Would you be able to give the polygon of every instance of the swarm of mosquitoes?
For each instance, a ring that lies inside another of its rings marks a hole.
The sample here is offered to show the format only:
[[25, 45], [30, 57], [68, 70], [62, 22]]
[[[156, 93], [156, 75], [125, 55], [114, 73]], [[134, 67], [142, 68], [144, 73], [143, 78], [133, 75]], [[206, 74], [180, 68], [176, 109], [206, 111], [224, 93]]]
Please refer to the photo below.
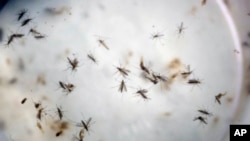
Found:
[[[145, 65], [143, 58], [141, 56], [140, 62], [138, 65], [141, 71], [143, 80], [146, 80], [156, 86], [159, 83], [168, 83], [170, 79], [174, 78], [178, 75], [185, 79], [187, 84], [192, 86], [199, 85], [203, 82], [199, 79], [193, 78], [189, 78], [192, 73], [194, 72], [190, 69], [190, 65], [187, 65], [186, 70], [180, 72], [169, 77], [166, 76], [159, 73], [154, 72], [152, 69]], [[55, 137], [61, 137], [69, 126], [69, 122], [65, 121], [64, 116], [64, 112], [60, 106], [56, 106], [54, 112], [58, 118], [55, 121], [55, 127], [52, 128], [55, 129]], [[44, 132], [44, 126], [41, 121], [44, 120], [46, 116], [51, 115], [47, 111], [42, 102], [34, 102], [33, 100], [34, 107], [37, 113], [36, 116], [37, 121], [36, 125], [38, 129], [42, 132]], [[90, 126], [92, 121], [92, 117], [89, 117], [88, 120], [81, 120], [79, 123], [75, 124], [76, 128], [81, 127], [77, 135], [74, 135], [74, 140], [83, 141], [86, 132], [90, 132]], [[118, 92], [121, 93], [127, 92], [127, 86], [125, 80], [131, 72], [128, 68], [119, 66], [114, 67], [122, 78], [119, 85]], [[197, 112], [201, 115], [194, 117], [193, 121], [198, 121], [202, 124], [208, 124], [207, 118], [214, 115], [206, 109], [198, 109]], [[67, 95], [74, 91], [76, 87], [73, 83], [64, 82], [59, 80], [58, 84], [59, 88]], [[27, 9], [22, 9], [17, 15], [17, 21], [21, 21], [20, 27], [22, 27], [27, 25], [34, 19], [30, 18], [24, 18], [28, 11]], [[70, 69], [75, 72], [79, 66], [79, 61], [76, 57], [72, 58], [67, 57], [68, 67]], [[143, 88], [136, 90], [134, 94], [140, 97], [144, 100], [150, 100], [150, 97], [148, 95], [148, 89]], [[6, 45], [9, 46], [13, 41], [24, 37], [25, 35], [21, 33], [16, 33], [9, 36]], [[31, 33], [35, 39], [41, 39], [47, 37], [36, 29], [30, 28], [29, 33]], [[228, 93], [224, 92], [225, 93], [219, 93], [214, 96], [215, 102], [221, 105], [221, 99]], [[97, 41], [101, 46], [107, 50], [111, 50], [110, 48], [104, 40], [99, 39]], [[182, 21], [177, 30], [178, 34], [182, 34], [186, 28], [185, 29], [184, 24]], [[97, 64], [97, 60], [93, 54], [87, 54], [87, 58], [91, 61]], [[160, 33], [155, 34], [151, 35], [152, 39], [157, 39], [162, 37], [165, 35]], [[29, 98], [26, 97], [21, 100], [20, 104], [25, 104]], [[206, 0], [202, 0], [201, 6], [206, 4]]]

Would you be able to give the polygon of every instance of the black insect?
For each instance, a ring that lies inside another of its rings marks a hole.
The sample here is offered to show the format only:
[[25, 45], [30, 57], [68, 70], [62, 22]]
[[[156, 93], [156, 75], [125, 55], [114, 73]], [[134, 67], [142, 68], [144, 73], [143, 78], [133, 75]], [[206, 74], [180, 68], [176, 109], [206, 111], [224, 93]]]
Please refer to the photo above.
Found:
[[125, 91], [126, 93], [127, 89], [127, 88], [125, 84], [124, 80], [122, 80], [120, 85], [119, 88], [119, 92], [123, 93], [121, 92]]
[[219, 93], [219, 94], [215, 96], [215, 101], [219, 103], [220, 104], [221, 104], [221, 100], [220, 102], [221, 97], [225, 96], [226, 95], [226, 91], [225, 93]]
[[60, 120], [62, 120], [63, 116], [63, 112], [60, 107], [57, 107], [57, 113], [59, 117]]
[[182, 21], [180, 25], [178, 28], [178, 32], [179, 34], [183, 33], [183, 32], [186, 28], [184, 26]]
[[154, 78], [155, 79], [163, 81], [161, 82], [166, 82], [167, 81], [167, 77], [163, 75], [158, 75], [152, 74]]
[[21, 102], [21, 104], [24, 104], [26, 102], [27, 98], [24, 98]]
[[61, 130], [56, 133], [56, 137], [58, 137], [63, 134], [63, 131]]
[[99, 39], [98, 41], [99, 43], [100, 44], [105, 48], [108, 50], [109, 50], [109, 48], [106, 44], [104, 40]]
[[190, 70], [190, 65], [187, 66], [187, 71], [181, 72], [181, 75], [185, 77], [190, 76], [188, 75], [192, 74], [193, 71]]
[[23, 20], [21, 24], [21, 26], [25, 26], [26, 25], [33, 20], [32, 18], [28, 18], [24, 20]]
[[203, 109], [199, 109], [198, 112], [200, 112], [200, 113], [208, 116], [212, 116], [213, 114], [209, 112], [208, 111]]
[[206, 124], [207, 124], [206, 118], [201, 116], [197, 116], [199, 117], [195, 117], [193, 121], [199, 120], [201, 123]]
[[95, 63], [97, 63], [97, 61], [95, 57], [94, 58], [93, 54], [87, 54], [87, 57], [92, 61]]
[[86, 121], [88, 122], [83, 122], [85, 121], [81, 120], [81, 123], [77, 124], [78, 127], [82, 127], [87, 131], [89, 131], [90, 125], [90, 123], [92, 119], [91, 117]]
[[131, 71], [125, 68], [120, 67], [116, 67], [116, 68], [120, 73], [123, 77], [129, 76], [128, 75], [128, 73]]
[[146, 93], [149, 91], [145, 89], [141, 89], [136, 92], [138, 94], [144, 99], [148, 100], [149, 99], [146, 94]]
[[41, 104], [41, 102], [34, 102], [34, 106], [36, 109], [40, 108]]
[[69, 63], [71, 67], [71, 68], [73, 71], [76, 70], [77, 66], [78, 68], [79, 62], [77, 59], [78, 58], [74, 58], [72, 61], [68, 56], [67, 58]]
[[41, 35], [41, 33], [36, 30], [32, 28], [29, 30], [29, 33], [32, 33], [34, 35]]
[[156, 33], [157, 34], [152, 34], [152, 39], [156, 39], [160, 38], [164, 36], [164, 34]]
[[34, 38], [37, 39], [42, 39], [46, 37], [45, 35], [35, 35]]
[[200, 84], [202, 82], [198, 79], [189, 79], [187, 83], [190, 84]]
[[41, 120], [42, 116], [42, 111], [43, 113], [44, 108], [40, 108], [37, 113], [37, 119]]
[[147, 73], [148, 74], [150, 74], [149, 69], [146, 67], [145, 66], [142, 58], [141, 57], [140, 66], [141, 70]]
[[158, 80], [156, 76], [155, 77], [153, 73], [152, 76], [153, 74], [153, 78], [150, 76], [146, 74], [143, 74], [143, 77], [150, 81], [154, 84], [157, 84], [158, 82]]
[[23, 9], [16, 15], [18, 15], [18, 19], [16, 20], [20, 21], [20, 19], [29, 11], [27, 9]]
[[25, 35], [23, 34], [13, 34], [8, 37], [7, 45], [9, 45], [12, 41], [13, 43], [13, 40], [17, 38], [21, 38]]

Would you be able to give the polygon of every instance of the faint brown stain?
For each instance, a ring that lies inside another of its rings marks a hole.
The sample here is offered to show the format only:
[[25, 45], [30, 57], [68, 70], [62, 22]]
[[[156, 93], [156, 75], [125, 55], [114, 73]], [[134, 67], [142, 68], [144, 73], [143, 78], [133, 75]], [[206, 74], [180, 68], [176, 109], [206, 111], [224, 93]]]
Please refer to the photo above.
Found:
[[175, 58], [168, 64], [167, 65], [166, 69], [169, 70], [169, 69], [172, 70], [176, 70], [180, 69], [183, 65], [180, 60], [179, 58]]
[[46, 83], [45, 76], [42, 74], [41, 74], [37, 76], [36, 83], [40, 85], [44, 85], [42, 86], [46, 85]]

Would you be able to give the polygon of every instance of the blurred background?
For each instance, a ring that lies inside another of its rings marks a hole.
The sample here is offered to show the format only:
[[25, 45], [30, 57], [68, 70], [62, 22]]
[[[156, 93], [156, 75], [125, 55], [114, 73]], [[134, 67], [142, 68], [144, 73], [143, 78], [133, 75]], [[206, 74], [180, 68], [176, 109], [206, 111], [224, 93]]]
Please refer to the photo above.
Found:
[[126, 1], [108, 0], [12, 0], [0, 2], [0, 141], [7, 141], [47, 140], [74, 141], [88, 140], [101, 141], [136, 141], [140, 140], [149, 141], [163, 141], [167, 140], [176, 141], [229, 141], [229, 124], [250, 124], [249, 100], [250, 92], [250, 0], [155, 0], [130, 0]]

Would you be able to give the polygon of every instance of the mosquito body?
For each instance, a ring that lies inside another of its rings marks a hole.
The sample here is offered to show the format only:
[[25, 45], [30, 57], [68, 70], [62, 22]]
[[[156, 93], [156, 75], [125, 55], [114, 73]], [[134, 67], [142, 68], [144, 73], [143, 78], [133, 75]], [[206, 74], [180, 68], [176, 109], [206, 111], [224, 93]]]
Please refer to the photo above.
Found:
[[33, 20], [32, 18], [28, 18], [24, 20], [23, 19], [21, 26], [25, 26], [26, 25]]
[[141, 59], [140, 63], [140, 67], [142, 71], [147, 72], [145, 73], [150, 74], [150, 72], [148, 68], [146, 67], [145, 66], [143, 60]]
[[116, 68], [120, 73], [123, 77], [129, 76], [128, 75], [129, 72], [130, 74], [130, 70], [129, 70], [125, 68], [120, 67], [116, 67]]
[[28, 11], [27, 9], [23, 9], [17, 14], [18, 16], [17, 20], [20, 21], [21, 19]]
[[206, 118], [205, 118], [201, 116], [197, 116], [199, 117], [195, 117], [194, 120], [194, 121], [199, 120], [201, 123], [206, 124], [207, 124]]
[[226, 95], [226, 91], [225, 93], [219, 93], [219, 94], [215, 96], [215, 101], [219, 103], [220, 104], [221, 104], [221, 100], [220, 102], [221, 97], [225, 96]]
[[26, 102], [27, 98], [24, 98], [21, 102], [21, 104], [24, 104]]
[[76, 58], [75, 58], [71, 60], [68, 56], [67, 58], [68, 59], [68, 63], [69, 63], [71, 68], [73, 71], [76, 70], [77, 66], [78, 68], [79, 62]]
[[210, 116], [214, 115], [212, 113], [208, 112], [209, 111], [202, 109], [200, 109], [197, 111], [204, 115]]
[[121, 93], [125, 91], [126, 93], [127, 89], [127, 88], [125, 84], [124, 80], [122, 80], [120, 85], [119, 88], [119, 92], [121, 92]]

